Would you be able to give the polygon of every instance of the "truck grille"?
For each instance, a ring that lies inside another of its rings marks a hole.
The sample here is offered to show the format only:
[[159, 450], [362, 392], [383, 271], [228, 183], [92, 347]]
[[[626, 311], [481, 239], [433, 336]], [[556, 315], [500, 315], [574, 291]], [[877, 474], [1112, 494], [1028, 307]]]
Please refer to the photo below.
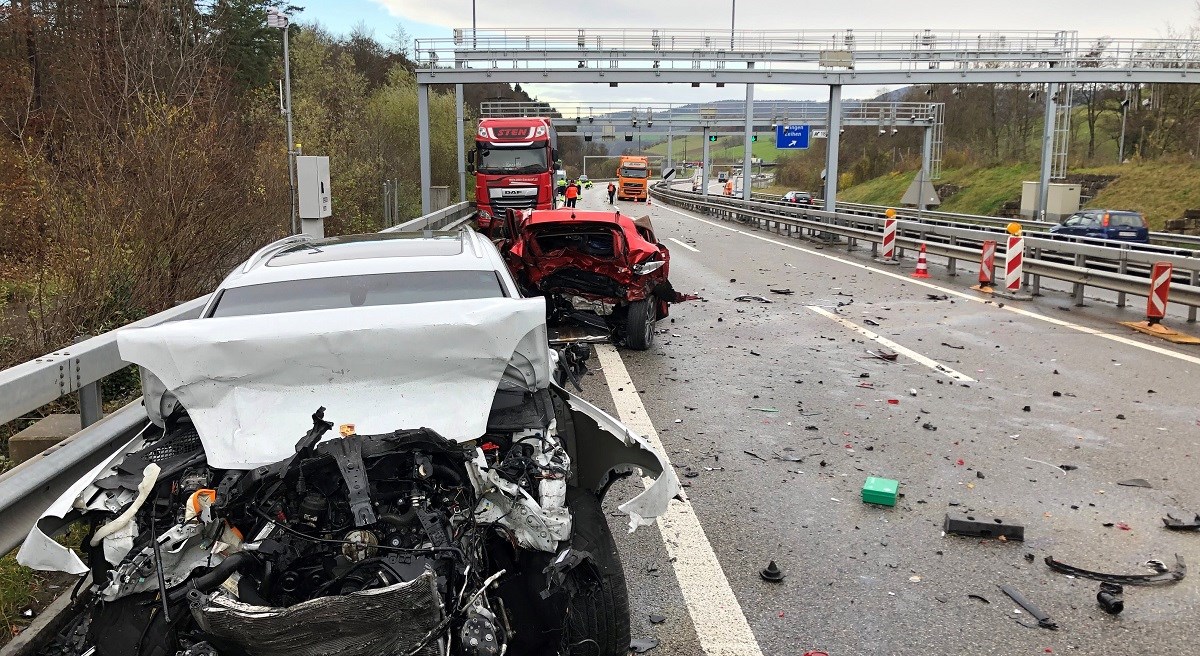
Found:
[[622, 186], [622, 191], [630, 193], [642, 193], [645, 189], [645, 185], [638, 183], [624, 183]]
[[514, 209], [535, 209], [537, 205], [537, 196], [529, 196], [527, 197], [513, 197], [503, 198], [499, 197], [490, 199], [491, 204], [495, 210]]

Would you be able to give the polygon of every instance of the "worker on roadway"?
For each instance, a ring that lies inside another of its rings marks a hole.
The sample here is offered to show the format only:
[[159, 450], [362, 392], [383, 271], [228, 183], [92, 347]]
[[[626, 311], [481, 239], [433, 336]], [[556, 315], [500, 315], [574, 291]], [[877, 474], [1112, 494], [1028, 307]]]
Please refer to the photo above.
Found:
[[607, 188], [608, 197], [608, 201], [610, 204], [614, 204], [616, 191], [617, 189], [615, 184], [610, 181]]
[[565, 193], [566, 199], [566, 207], [575, 208], [579, 192], [579, 185], [573, 181], [567, 186]]

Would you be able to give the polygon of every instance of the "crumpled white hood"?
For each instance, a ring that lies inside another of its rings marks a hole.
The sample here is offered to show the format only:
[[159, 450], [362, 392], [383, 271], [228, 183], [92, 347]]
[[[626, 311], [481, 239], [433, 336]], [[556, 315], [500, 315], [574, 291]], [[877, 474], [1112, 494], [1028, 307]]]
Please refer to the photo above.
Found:
[[351, 423], [361, 435], [425, 426], [452, 440], [470, 440], [483, 436], [495, 393], [502, 380], [530, 390], [548, 387], [550, 378], [544, 299], [499, 298], [300, 312], [284, 314], [188, 320], [119, 332], [118, 345], [122, 359], [141, 365], [155, 374], [186, 408], [199, 433], [211, 467], [243, 470], [274, 463], [293, 455], [295, 443], [312, 427], [311, 414], [324, 405], [325, 419], [337, 425]]

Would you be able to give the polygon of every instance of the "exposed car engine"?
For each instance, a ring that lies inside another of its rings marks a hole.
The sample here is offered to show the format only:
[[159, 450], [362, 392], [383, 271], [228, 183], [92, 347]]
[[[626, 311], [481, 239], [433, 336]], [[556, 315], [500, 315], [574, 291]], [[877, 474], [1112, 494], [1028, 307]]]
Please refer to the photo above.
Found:
[[[313, 415], [314, 428], [297, 443], [293, 458], [251, 470], [216, 471], [205, 464], [200, 441], [185, 416], [167, 435], [126, 456], [112, 475], [95, 482], [99, 491], [133, 499], [94, 521], [87, 540], [95, 591], [89, 607], [47, 653], [79, 655], [314, 655], [455, 654], [483, 656], [505, 653], [514, 640], [534, 649], [545, 636], [515, 636], [511, 620], [541, 615], [549, 631], [560, 628], [568, 596], [585, 583], [568, 571], [589, 556], [568, 546], [572, 517], [565, 504], [570, 461], [553, 431], [524, 429], [490, 433], [476, 444], [452, 442], [425, 428], [378, 435], [355, 435], [352, 426], [341, 426], [342, 437], [322, 440], [334, 426], [323, 419], [323, 409]], [[531, 564], [543, 589], [535, 597], [525, 581]], [[561, 638], [536, 653], [559, 654]], [[115, 564], [107, 561], [127, 543], [128, 553]]]

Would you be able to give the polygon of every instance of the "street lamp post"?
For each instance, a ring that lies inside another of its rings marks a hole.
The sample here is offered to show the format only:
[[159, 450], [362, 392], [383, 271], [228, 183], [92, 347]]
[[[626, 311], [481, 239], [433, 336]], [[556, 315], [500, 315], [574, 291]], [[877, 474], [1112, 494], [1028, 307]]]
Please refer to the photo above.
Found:
[[295, 152], [293, 134], [292, 111], [292, 102], [290, 84], [289, 19], [287, 15], [273, 8], [268, 8], [267, 13], [267, 27], [281, 29], [283, 34], [284, 80], [284, 96], [281, 109], [286, 118], [287, 155], [288, 160], [290, 216], [291, 228], [293, 235], [299, 231], [297, 226]]

